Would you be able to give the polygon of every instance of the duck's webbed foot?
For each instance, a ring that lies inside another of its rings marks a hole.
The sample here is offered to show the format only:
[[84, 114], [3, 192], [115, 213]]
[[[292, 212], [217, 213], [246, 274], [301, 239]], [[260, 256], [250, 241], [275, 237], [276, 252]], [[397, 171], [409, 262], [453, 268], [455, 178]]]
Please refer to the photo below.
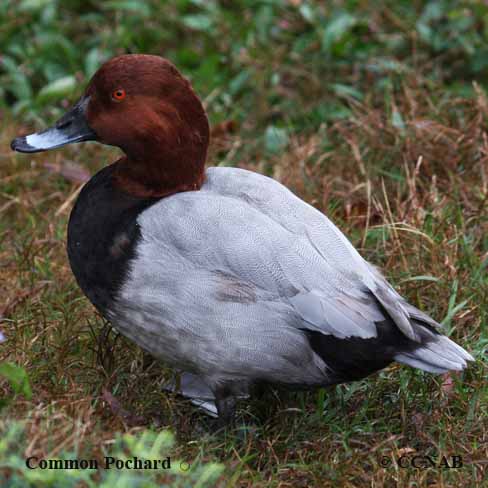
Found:
[[236, 398], [233, 393], [229, 388], [225, 387], [219, 387], [215, 392], [215, 401], [217, 409], [218, 415], [218, 421], [219, 427], [226, 427], [231, 426], [235, 423], [236, 402], [237, 404]]
[[215, 403], [215, 397], [213, 392], [203, 380], [198, 376], [194, 374], [186, 372], [176, 373], [173, 379], [167, 382], [163, 385], [163, 389], [180, 395], [186, 398], [190, 399], [191, 403], [195, 405], [205, 412], [209, 416], [215, 418], [218, 416], [217, 409]]
[[[176, 373], [174, 378], [163, 385], [163, 389], [184, 396], [208, 415], [216, 419], [215, 426], [217, 430], [234, 425], [237, 401], [236, 400], [249, 397], [248, 386], [241, 384], [237, 385], [207, 383], [201, 376], [186, 372]], [[208, 384], [212, 384], [212, 388]]]

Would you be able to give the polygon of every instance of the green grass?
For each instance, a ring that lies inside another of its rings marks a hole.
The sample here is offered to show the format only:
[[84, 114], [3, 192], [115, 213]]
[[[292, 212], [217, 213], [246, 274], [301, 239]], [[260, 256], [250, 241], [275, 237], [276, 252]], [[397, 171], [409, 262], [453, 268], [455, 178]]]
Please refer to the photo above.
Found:
[[[106, 2], [4, 1], [0, 6], [0, 278], [0, 330], [8, 339], [0, 345], [0, 365], [7, 361], [24, 368], [30, 381], [31, 397], [20, 376], [10, 382], [0, 368], [0, 399], [9, 403], [0, 412], [0, 428], [4, 440], [15, 420], [24, 422], [23, 433], [0, 456], [0, 475], [28, 482], [20, 468], [4, 467], [6, 452], [52, 457], [75, 452], [80, 457], [100, 459], [122, 432], [135, 434], [170, 429], [178, 436], [167, 454], [196, 466], [214, 461], [225, 465], [218, 486], [482, 486], [486, 468], [488, 424], [487, 360], [488, 288], [488, 85], [488, 7], [478, 2], [244, 1]], [[272, 175], [325, 213], [344, 231], [367, 259], [379, 266], [403, 295], [444, 324], [449, 335], [473, 354], [477, 361], [464, 374], [439, 377], [395, 365], [361, 382], [313, 392], [270, 391], [240, 406], [238, 430], [214, 435], [206, 417], [186, 402], [160, 391], [170, 372], [162, 363], [150, 362], [140, 349], [109, 330], [75, 284], [65, 253], [65, 228], [83, 167], [91, 174], [116, 158], [116, 150], [89, 143], [58, 151], [25, 156], [11, 153], [8, 144], [14, 136], [51, 123], [80, 93], [83, 85], [103, 60], [125, 51], [163, 54], [176, 63], [205, 100], [214, 130], [209, 164], [235, 165]], [[463, 468], [399, 468], [394, 459], [417, 454], [437, 457], [462, 455]]]

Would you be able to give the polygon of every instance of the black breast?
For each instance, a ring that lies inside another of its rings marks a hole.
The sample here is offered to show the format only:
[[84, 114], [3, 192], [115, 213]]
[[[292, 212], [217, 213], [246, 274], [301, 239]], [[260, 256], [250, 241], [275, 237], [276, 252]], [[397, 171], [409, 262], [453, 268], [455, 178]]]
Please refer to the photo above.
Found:
[[108, 308], [116, 296], [128, 273], [130, 261], [134, 257], [137, 244], [140, 237], [140, 231], [137, 221], [138, 214], [158, 200], [156, 199], [143, 199], [131, 196], [115, 188], [111, 179], [115, 164], [102, 169], [83, 188], [71, 213], [68, 228], [68, 238], [67, 249], [71, 268], [79, 285], [85, 294], [101, 313], [105, 315]]

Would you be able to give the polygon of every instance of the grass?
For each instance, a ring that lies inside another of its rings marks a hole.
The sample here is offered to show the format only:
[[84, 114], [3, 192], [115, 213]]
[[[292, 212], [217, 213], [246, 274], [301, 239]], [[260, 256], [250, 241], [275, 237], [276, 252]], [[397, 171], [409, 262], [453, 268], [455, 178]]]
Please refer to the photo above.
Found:
[[[23, 438], [15, 444], [19, 454], [50, 458], [69, 451], [86, 458], [101, 458], [121, 432], [140, 434], [146, 430], [171, 430], [178, 436], [167, 455], [194, 463], [221, 462], [225, 467], [218, 486], [483, 486], [488, 456], [487, 326], [488, 322], [488, 103], [483, 41], [486, 7], [459, 2], [384, 2], [382, 10], [361, 2], [333, 2], [328, 10], [319, 2], [239, 2], [242, 11], [225, 3], [187, 1], [171, 5], [145, 1], [153, 20], [166, 15], [173, 20], [166, 33], [156, 32], [155, 26], [136, 27], [145, 10], [125, 11], [132, 2], [109, 2], [110, 7], [81, 6], [76, 2], [58, 9], [51, 19], [43, 10], [26, 9], [20, 18], [12, 5], [0, 12], [10, 31], [0, 31], [1, 50], [14, 61], [0, 72], [2, 104], [0, 132], [0, 330], [8, 339], [0, 345], [0, 364], [6, 360], [26, 369], [33, 397], [14, 392], [8, 381], [0, 381], [0, 394], [10, 402], [0, 413], [0, 429], [5, 432], [14, 420], [25, 421]], [[325, 213], [347, 234], [363, 256], [382, 268], [391, 282], [413, 303], [444, 323], [447, 333], [478, 359], [465, 373], [438, 377], [396, 365], [360, 382], [312, 392], [267, 391], [263, 397], [241, 404], [238, 420], [247, 427], [219, 435], [212, 434], [203, 415], [185, 401], [161, 392], [161, 383], [170, 374], [163, 364], [150, 361], [139, 348], [111, 332], [76, 286], [65, 254], [65, 229], [72, 203], [84, 178], [115, 158], [118, 151], [95, 144], [78, 145], [59, 151], [28, 156], [15, 155], [7, 147], [12, 137], [56, 118], [90, 73], [90, 48], [111, 55], [120, 48], [140, 52], [164, 52], [191, 78], [208, 108], [214, 131], [209, 164], [235, 165], [272, 175]], [[403, 454], [410, 459], [416, 454], [441, 458], [462, 455], [463, 466], [454, 470], [439, 466], [400, 468], [397, 461]], [[43, 47], [41, 34], [55, 32], [76, 47], [63, 50]], [[80, 80], [68, 92], [43, 88], [58, 79], [73, 76]], [[29, 50], [22, 42], [36, 30], [37, 40]], [[85, 30], [87, 18], [95, 25], [89, 36]], [[69, 21], [74, 14], [81, 18], [78, 26]], [[13, 89], [24, 82], [31, 88]], [[113, 39], [106, 33], [116, 26]]]

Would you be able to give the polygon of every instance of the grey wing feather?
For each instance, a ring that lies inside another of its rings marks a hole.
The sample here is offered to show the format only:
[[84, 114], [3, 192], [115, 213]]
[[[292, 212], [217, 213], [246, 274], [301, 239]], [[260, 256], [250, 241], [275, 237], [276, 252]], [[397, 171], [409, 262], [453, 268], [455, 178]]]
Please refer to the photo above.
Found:
[[402, 304], [391, 292], [389, 288], [377, 286], [372, 292], [401, 331], [409, 338], [415, 341], [420, 341], [419, 337], [413, 329], [408, 312]]
[[385, 308], [400, 329], [405, 335], [413, 340], [418, 342], [419, 338], [413, 329], [411, 323], [411, 319], [427, 324], [436, 329], [440, 329], [443, 327], [428, 315], [409, 303], [389, 284], [376, 267], [368, 263], [375, 280], [376, 286], [373, 292], [380, 302]]
[[289, 299], [295, 309], [307, 323], [307, 328], [326, 334], [331, 334], [339, 338], [344, 338], [353, 336], [363, 338], [367, 338], [376, 337], [377, 333], [376, 327], [371, 312], [365, 309], [363, 314], [358, 307], [352, 308], [349, 307], [337, 297], [331, 297], [321, 296], [314, 291], [306, 293], [300, 293]]
[[[376, 268], [364, 260], [347, 239], [327, 217], [300, 199], [276, 181], [258, 174], [233, 168], [209, 168], [209, 189], [215, 189], [223, 194], [242, 197], [247, 203], [265, 214], [295, 235], [307, 238], [311, 249], [322, 258], [323, 263], [329, 264], [329, 272], [321, 277], [321, 282], [316, 283], [317, 289], [309, 290], [305, 295], [299, 294], [292, 300], [296, 309], [309, 324], [325, 333], [329, 332], [339, 337], [353, 335], [360, 337], [370, 337], [376, 334], [373, 322], [385, 319], [385, 312], [406, 336], [415, 341], [420, 340], [411, 323], [411, 319], [416, 319], [435, 327], [440, 327], [433, 319], [410, 304], [397, 293]], [[324, 295], [324, 288], [328, 285], [335, 285], [337, 293]], [[348, 296], [347, 291], [363, 295], [369, 295], [365, 302], [355, 297]], [[351, 321], [356, 322], [356, 327], [352, 326]]]

